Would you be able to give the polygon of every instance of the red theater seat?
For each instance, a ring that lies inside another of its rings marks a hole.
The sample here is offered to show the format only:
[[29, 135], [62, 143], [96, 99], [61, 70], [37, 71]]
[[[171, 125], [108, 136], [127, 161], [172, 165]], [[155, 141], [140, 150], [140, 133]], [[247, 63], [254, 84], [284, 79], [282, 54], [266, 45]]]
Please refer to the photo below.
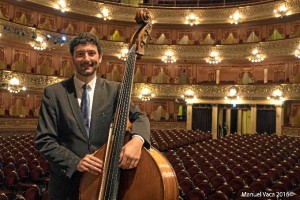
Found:
[[188, 193], [186, 199], [189, 200], [198, 200], [205, 199], [205, 195], [203, 191], [198, 188], [196, 188], [194, 189]]
[[225, 194], [228, 199], [232, 199], [233, 197], [233, 189], [230, 185], [226, 184], [223, 185], [219, 187], [218, 187], [216, 191], [223, 192], [221, 193]]
[[224, 194], [220, 192], [218, 192], [213, 194], [207, 199], [210, 200], [228, 200], [227, 196]]

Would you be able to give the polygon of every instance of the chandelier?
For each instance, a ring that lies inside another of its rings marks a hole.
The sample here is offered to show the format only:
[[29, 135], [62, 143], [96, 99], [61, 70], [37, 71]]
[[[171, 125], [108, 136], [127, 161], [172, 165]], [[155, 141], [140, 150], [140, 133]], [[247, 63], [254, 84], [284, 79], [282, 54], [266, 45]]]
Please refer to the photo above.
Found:
[[281, 17], [289, 15], [288, 9], [286, 5], [286, 1], [280, 5], [277, 9], [274, 9], [274, 13], [276, 17]]
[[61, 10], [61, 12], [69, 11], [68, 10], [67, 4], [65, 0], [58, 0], [58, 1], [54, 6], [54, 8]]
[[152, 94], [151, 95], [151, 91], [147, 88], [144, 88], [139, 96], [139, 98], [143, 101], [148, 101], [156, 95]]
[[110, 20], [111, 18], [111, 14], [107, 8], [104, 8], [99, 12], [98, 17], [103, 18], [104, 20], [108, 20], [106, 19]]
[[264, 60], [264, 56], [263, 55], [259, 53], [258, 49], [254, 49], [252, 52], [252, 55], [248, 58], [250, 62], [260, 62]]
[[37, 36], [34, 42], [31, 44], [32, 48], [34, 48], [36, 50], [42, 50], [46, 49], [47, 45], [47, 43], [42, 40], [44, 39], [40, 36]]
[[118, 56], [119, 59], [125, 61], [127, 60], [129, 50], [127, 49], [129, 48], [124, 48], [121, 50], [121, 54], [119, 55]]
[[229, 92], [228, 96], [225, 96], [224, 98], [227, 103], [233, 104], [237, 104], [241, 102], [241, 97], [237, 95], [238, 91], [239, 90], [235, 87], [232, 87], [230, 88], [228, 94]]
[[241, 16], [237, 10], [233, 15], [230, 15], [229, 19], [230, 17], [230, 23], [233, 24], [238, 24], [241, 17]]
[[15, 78], [17, 77], [12, 77], [14, 78], [10, 79], [8, 83], [2, 83], [1, 85], [11, 93], [19, 93], [21, 91], [25, 91], [26, 89], [26, 87], [22, 86], [20, 86], [20, 82], [19, 79]]
[[176, 61], [175, 57], [174, 57], [172, 52], [171, 51], [167, 51], [164, 56], [163, 56], [161, 60], [166, 63], [175, 63]]
[[269, 96], [266, 98], [272, 102], [272, 103], [277, 104], [282, 104], [285, 100], [285, 99], [282, 95], [282, 91], [278, 89], [276, 89], [271, 96]]
[[185, 18], [185, 24], [189, 24], [191, 26], [200, 24], [199, 23], [199, 18], [196, 14], [192, 13], [188, 14]]
[[197, 98], [197, 97], [191, 89], [188, 89], [182, 96], [181, 94], [181, 98], [185, 100], [186, 102], [191, 101]]
[[219, 57], [219, 53], [217, 51], [213, 50], [214, 51], [211, 51], [209, 56], [210, 57], [206, 58], [206, 62], [210, 64], [217, 64], [221, 62], [221, 58]]

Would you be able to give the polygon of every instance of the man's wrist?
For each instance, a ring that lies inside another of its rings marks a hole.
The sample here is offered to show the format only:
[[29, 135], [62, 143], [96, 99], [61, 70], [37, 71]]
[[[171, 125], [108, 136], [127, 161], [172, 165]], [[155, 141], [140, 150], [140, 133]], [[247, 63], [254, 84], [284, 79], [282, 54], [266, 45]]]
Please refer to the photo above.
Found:
[[144, 145], [145, 140], [144, 139], [144, 138], [139, 135], [134, 134], [133, 136], [132, 134], [132, 138], [136, 137], [140, 139]]

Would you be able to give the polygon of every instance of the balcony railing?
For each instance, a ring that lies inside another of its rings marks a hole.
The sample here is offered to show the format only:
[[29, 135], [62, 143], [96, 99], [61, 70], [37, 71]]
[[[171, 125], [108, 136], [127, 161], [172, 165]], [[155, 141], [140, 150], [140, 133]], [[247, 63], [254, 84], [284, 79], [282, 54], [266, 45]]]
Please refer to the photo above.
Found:
[[116, 3], [134, 5], [154, 6], [173, 7], [209, 7], [213, 6], [214, 8], [219, 7], [223, 7], [242, 6], [246, 6], [264, 3], [267, 3], [279, 1], [281, 0], [138, 0], [140, 1], [132, 0], [126, 0], [128, 1], [122, 0], [93, 0], [95, 1], [105, 3]]

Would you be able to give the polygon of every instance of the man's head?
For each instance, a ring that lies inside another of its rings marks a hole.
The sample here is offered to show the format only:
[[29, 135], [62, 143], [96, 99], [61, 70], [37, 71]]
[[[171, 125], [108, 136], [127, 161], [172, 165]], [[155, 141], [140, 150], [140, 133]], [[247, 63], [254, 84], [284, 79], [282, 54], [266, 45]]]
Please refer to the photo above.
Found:
[[92, 43], [92, 44], [96, 45], [96, 46], [98, 50], [99, 55], [103, 54], [102, 53], [100, 42], [98, 38], [94, 35], [86, 32], [87, 33], [81, 33], [78, 35], [71, 41], [69, 46], [69, 50], [72, 56], [74, 55], [74, 49], [77, 45], [82, 44]]
[[92, 34], [88, 33], [81, 33], [73, 39], [70, 43], [70, 51], [76, 71], [76, 77], [80, 79], [82, 81], [87, 83], [91, 80], [96, 76], [96, 72], [102, 60], [100, 41]]

